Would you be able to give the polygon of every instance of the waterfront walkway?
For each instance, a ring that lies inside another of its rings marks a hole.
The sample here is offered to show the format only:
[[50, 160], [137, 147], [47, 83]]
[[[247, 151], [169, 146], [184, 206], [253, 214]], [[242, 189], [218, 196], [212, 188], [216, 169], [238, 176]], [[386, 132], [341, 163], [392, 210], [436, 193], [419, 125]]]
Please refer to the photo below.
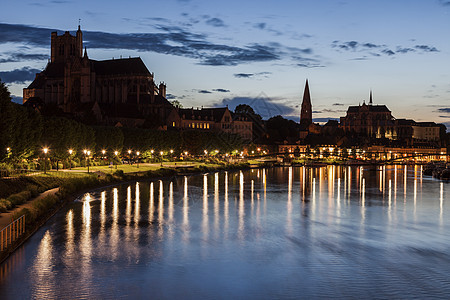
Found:
[[13, 221], [13, 214], [17, 212], [24, 208], [31, 208], [33, 204], [34, 201], [41, 199], [49, 195], [53, 195], [57, 193], [59, 191], [59, 187], [49, 190], [48, 190], [42, 193], [38, 196], [32, 199], [31, 199], [25, 203], [16, 207], [15, 208], [4, 213], [0, 213], [0, 231], [7, 226]]

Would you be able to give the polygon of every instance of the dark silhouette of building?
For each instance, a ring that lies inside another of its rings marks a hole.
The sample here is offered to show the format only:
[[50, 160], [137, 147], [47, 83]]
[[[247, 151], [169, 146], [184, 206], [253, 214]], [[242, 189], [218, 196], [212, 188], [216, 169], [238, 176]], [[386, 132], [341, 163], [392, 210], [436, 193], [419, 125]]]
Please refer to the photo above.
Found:
[[219, 132], [230, 133], [239, 135], [244, 141], [252, 141], [252, 129], [253, 123], [245, 117], [231, 112], [227, 107], [221, 108], [203, 108], [199, 109], [189, 108], [174, 108], [168, 117], [167, 122], [167, 128], [174, 128], [184, 130], [195, 130]]
[[390, 110], [384, 105], [373, 105], [372, 92], [370, 92], [370, 98], [368, 106], [364, 101], [362, 105], [354, 106], [349, 106], [346, 116], [340, 118], [341, 127], [345, 132], [349, 132], [364, 136], [376, 138], [390, 138], [394, 133], [394, 118], [392, 115]]
[[306, 80], [306, 83], [304, 91], [302, 104], [301, 108], [300, 123], [301, 126], [306, 128], [307, 127], [312, 123], [312, 107], [310, 93], [309, 89], [308, 80]]
[[167, 117], [173, 107], [166, 99], [166, 86], [163, 82], [157, 86], [154, 81], [154, 74], [150, 72], [140, 58], [131, 58], [97, 61], [89, 58], [85, 48], [83, 53], [83, 47], [82, 32], [79, 26], [75, 36], [73, 36], [67, 31], [62, 35], [58, 36], [57, 32], [51, 32], [51, 59], [44, 70], [36, 75], [35, 79], [23, 92], [23, 102], [26, 106], [28, 101], [35, 107], [37, 103], [41, 103], [45, 110], [52, 106], [51, 111], [59, 111], [63, 114], [91, 123], [121, 126], [160, 126], [164, 124]]

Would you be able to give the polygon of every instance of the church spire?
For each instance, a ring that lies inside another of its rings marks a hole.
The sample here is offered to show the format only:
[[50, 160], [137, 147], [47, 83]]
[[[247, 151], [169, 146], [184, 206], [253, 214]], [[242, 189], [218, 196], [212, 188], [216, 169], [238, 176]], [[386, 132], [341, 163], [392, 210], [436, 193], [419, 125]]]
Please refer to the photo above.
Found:
[[300, 123], [300, 124], [309, 125], [312, 123], [312, 106], [311, 101], [309, 88], [308, 79], [306, 81], [303, 97], [303, 100], [301, 108]]
[[369, 105], [372, 105], [373, 104], [372, 97], [372, 90], [370, 90], [370, 96]]

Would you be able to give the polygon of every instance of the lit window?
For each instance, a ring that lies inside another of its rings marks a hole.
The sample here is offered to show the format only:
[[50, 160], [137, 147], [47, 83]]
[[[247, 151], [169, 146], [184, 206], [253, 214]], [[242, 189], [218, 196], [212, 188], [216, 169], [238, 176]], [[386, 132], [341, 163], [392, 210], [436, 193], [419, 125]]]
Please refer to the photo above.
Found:
[[175, 121], [174, 123], [173, 121], [172, 126], [175, 127], [176, 125]]

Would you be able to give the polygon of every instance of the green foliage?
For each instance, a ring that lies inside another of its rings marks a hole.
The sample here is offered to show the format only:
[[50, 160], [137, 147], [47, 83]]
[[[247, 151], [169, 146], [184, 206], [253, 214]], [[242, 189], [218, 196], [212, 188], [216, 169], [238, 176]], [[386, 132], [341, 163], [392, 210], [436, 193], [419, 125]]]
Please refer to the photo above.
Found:
[[113, 156], [114, 151], [121, 151], [123, 147], [124, 140], [124, 136], [121, 129], [115, 127], [95, 126], [93, 129], [95, 134], [96, 152], [100, 154], [102, 150], [107, 150], [110, 157]]
[[33, 202], [32, 205], [33, 209], [36, 211], [38, 216], [47, 213], [55, 204], [59, 202], [59, 198], [55, 195], [48, 195], [48, 196]]
[[11, 195], [5, 200], [10, 201], [14, 208], [14, 206], [20, 205], [24, 203], [30, 199], [31, 197], [31, 192], [27, 190], [26, 190], [19, 193]]
[[52, 158], [63, 159], [69, 156], [68, 150], [72, 149], [81, 156], [83, 149], [94, 149], [95, 143], [95, 135], [94, 130], [90, 127], [69, 119], [55, 117], [51, 117], [44, 120], [44, 133], [42, 137], [42, 145], [50, 148], [50, 154]]
[[71, 179], [65, 181], [60, 187], [59, 194], [61, 197], [65, 197], [77, 191], [93, 187], [99, 184], [99, 180], [96, 175], [91, 175], [93, 176], [89, 176], [74, 178], [69, 178]]

